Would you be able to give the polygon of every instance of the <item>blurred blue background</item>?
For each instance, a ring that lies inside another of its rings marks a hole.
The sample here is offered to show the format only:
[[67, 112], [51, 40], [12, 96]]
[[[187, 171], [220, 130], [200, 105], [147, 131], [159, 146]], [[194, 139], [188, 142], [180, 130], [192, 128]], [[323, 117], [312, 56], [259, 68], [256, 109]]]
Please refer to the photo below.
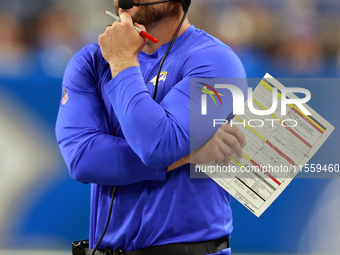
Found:
[[[90, 187], [72, 180], [59, 152], [54, 134], [54, 129], [61, 93], [61, 83], [64, 70], [71, 57], [88, 43], [97, 42], [97, 37], [113, 21], [102, 13], [103, 9], [113, 10], [112, 0], [74, 0], [70, 1], [56, 0], [0, 0], [0, 253], [5, 254], [1, 249], [41, 249], [70, 250], [70, 242], [88, 237]], [[191, 23], [217, 37], [233, 48], [241, 59], [249, 77], [263, 77], [266, 71], [275, 77], [304, 78], [322, 78], [309, 88], [312, 94], [310, 105], [336, 127], [336, 131], [311, 161], [314, 163], [340, 163], [338, 146], [340, 138], [337, 128], [340, 124], [338, 119], [339, 99], [338, 79], [340, 71], [340, 0], [193, 0], [190, 16]], [[236, 201], [231, 201], [234, 217], [234, 230], [231, 241], [234, 253], [340, 254], [340, 220], [337, 215], [340, 208], [340, 179], [300, 179], [293, 181], [287, 189], [259, 219]]]

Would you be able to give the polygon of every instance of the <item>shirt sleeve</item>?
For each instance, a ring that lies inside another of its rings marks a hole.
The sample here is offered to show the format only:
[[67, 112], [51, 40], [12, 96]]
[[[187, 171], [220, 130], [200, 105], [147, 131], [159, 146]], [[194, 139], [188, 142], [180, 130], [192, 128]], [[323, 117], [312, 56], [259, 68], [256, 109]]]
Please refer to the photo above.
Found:
[[[211, 78], [228, 77], [245, 78], [245, 74], [244, 69], [240, 61], [233, 51], [229, 48], [224, 46], [210, 47], [188, 57], [182, 69], [183, 78], [174, 86], [159, 104], [152, 99], [146, 87], [141, 73], [139, 67], [131, 67], [121, 72], [113, 79], [105, 85], [105, 89], [109, 97], [126, 139], [128, 143], [131, 147], [147, 166], [157, 168], [169, 166], [178, 160], [190, 153], [190, 78]], [[201, 145], [209, 139], [213, 133], [204, 133], [201, 138]], [[232, 111], [232, 103], [226, 106], [230, 114]], [[246, 91], [246, 85], [241, 90]]]
[[125, 139], [118, 137], [109, 134], [109, 128], [107, 118], [107, 112], [101, 96], [99, 95], [96, 77], [93, 71], [93, 61], [86, 47], [72, 58], [65, 72], [63, 83], [63, 98], [59, 110], [56, 126], [56, 134], [58, 143], [64, 159], [69, 169], [71, 176], [78, 181], [85, 183], [95, 183], [105, 185], [125, 185], [147, 180], [165, 180], [167, 169], [163, 168], [156, 169], [145, 166], [139, 157], [130, 147]]

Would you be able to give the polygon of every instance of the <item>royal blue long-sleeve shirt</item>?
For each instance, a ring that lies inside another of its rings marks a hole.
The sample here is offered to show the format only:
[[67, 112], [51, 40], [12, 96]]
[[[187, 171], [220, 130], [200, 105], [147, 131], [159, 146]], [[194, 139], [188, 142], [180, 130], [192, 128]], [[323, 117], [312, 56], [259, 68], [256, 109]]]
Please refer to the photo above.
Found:
[[[66, 69], [62, 85], [63, 96], [61, 102], [56, 127], [57, 140], [71, 176], [78, 181], [91, 184], [90, 248], [94, 246], [103, 232], [108, 215], [111, 195], [114, 186], [119, 186], [113, 204], [112, 218], [105, 236], [99, 248], [122, 248], [128, 251], [162, 244], [195, 242], [215, 239], [225, 236], [229, 236], [232, 231], [232, 217], [229, 194], [211, 179], [190, 179], [189, 164], [167, 173], [167, 167], [190, 153], [190, 78], [203, 78], [230, 77], [245, 78], [245, 72], [239, 59], [229, 47], [206, 33], [191, 26], [176, 41], [163, 67], [156, 100], [151, 99], [155, 89], [155, 80], [160, 62], [170, 44], [163, 45], [151, 55], [142, 52], [137, 56], [141, 67], [132, 67], [125, 69], [112, 79], [110, 66], [103, 58], [98, 44], [90, 44], [74, 56]], [[202, 145], [214, 134], [208, 132], [201, 135]], [[232, 113], [232, 103], [226, 107]], [[247, 86], [240, 88], [245, 92]]]

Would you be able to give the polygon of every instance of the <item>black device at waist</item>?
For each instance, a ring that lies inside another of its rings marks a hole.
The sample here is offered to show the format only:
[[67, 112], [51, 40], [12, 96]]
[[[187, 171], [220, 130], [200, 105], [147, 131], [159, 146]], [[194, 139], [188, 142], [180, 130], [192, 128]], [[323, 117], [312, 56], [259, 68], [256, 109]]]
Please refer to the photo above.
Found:
[[[125, 251], [118, 249], [114, 252], [109, 249], [96, 251], [94, 255], [204, 255], [218, 252], [224, 249], [229, 248], [229, 238], [223, 237], [215, 240], [199, 242], [195, 243], [178, 243], [155, 246], [139, 250], [129, 251]], [[87, 239], [83, 241], [75, 242], [72, 245], [72, 251], [73, 255], [92, 255], [93, 250], [88, 248], [88, 244]]]

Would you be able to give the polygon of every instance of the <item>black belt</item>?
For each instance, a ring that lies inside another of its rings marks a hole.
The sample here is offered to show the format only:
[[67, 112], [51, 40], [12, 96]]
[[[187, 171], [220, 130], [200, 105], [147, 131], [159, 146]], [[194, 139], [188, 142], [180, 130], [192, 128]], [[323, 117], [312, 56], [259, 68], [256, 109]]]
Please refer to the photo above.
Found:
[[[216, 240], [199, 242], [195, 243], [181, 243], [169, 244], [151, 247], [139, 250], [129, 251], [123, 251], [120, 249], [118, 249], [114, 252], [110, 252], [109, 249], [96, 251], [95, 255], [111, 255], [109, 254], [118, 255], [204, 255], [218, 252], [224, 249], [229, 248], [229, 238], [225, 237]], [[86, 248], [84, 251], [84, 255], [92, 255], [93, 249]]]

